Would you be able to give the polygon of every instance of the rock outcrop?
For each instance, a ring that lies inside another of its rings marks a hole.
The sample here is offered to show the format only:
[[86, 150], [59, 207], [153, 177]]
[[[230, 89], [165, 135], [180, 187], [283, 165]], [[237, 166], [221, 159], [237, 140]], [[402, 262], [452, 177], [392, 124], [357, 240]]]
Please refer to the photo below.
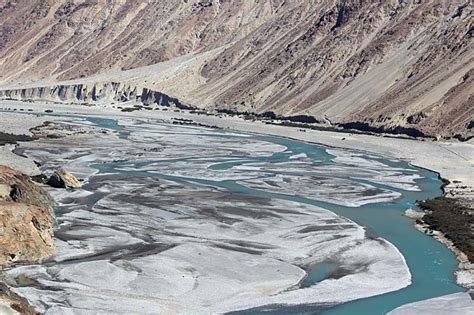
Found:
[[55, 223], [53, 211], [53, 200], [46, 191], [36, 184], [27, 176], [13, 169], [4, 166], [0, 166], [0, 233], [2, 237], [0, 239], [0, 266], [7, 266], [17, 262], [34, 262], [41, 261], [51, 256], [55, 250], [53, 239], [53, 230]]
[[[40, 315], [40, 313], [35, 310], [32, 306], [30, 306], [26, 300], [20, 297], [9, 291], [6, 291], [7, 295], [0, 295], [0, 314], [5, 315]], [[1, 288], [4, 293], [7, 288]]]
[[176, 98], [171, 97], [163, 93], [146, 88], [142, 88], [125, 84], [114, 82], [105, 82], [103, 83], [81, 84], [66, 84], [47, 86], [30, 87], [28, 88], [0, 90], [0, 99], [17, 100], [39, 100], [63, 103], [93, 104], [96, 103], [119, 103], [131, 101], [138, 102], [147, 105], [173, 106], [182, 109], [191, 109], [192, 107], [181, 102]]
[[71, 189], [80, 188], [82, 187], [82, 183], [72, 174], [68, 172], [63, 169], [59, 169], [54, 172], [50, 177], [47, 183], [49, 185], [56, 188], [64, 188]]
[[[2, 201], [12, 202], [33, 205], [46, 209], [52, 214], [53, 214], [54, 199], [41, 187], [33, 182], [28, 176], [8, 167], [0, 165], [0, 184], [3, 192], [0, 197]], [[7, 196], [6, 191], [9, 191]]]
[[41, 261], [51, 256], [54, 249], [53, 235], [52, 231], [54, 224], [54, 220], [48, 209], [43, 208], [29, 204], [3, 201], [0, 201], [0, 228], [2, 236], [0, 240], [0, 265], [4, 266], [19, 262], [32, 262]]

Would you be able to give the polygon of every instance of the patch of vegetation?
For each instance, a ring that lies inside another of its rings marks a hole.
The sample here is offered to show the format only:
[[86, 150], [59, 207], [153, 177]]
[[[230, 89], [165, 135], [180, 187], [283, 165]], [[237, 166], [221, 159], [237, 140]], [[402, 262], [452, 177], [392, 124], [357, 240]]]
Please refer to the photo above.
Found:
[[214, 125], [210, 125], [194, 122], [194, 121], [189, 119], [185, 119], [175, 118], [172, 124], [177, 125], [182, 125], [193, 126], [209, 128], [214, 129], [222, 129], [219, 127]]
[[446, 198], [445, 196], [418, 202], [418, 206], [422, 209], [428, 212], [423, 218], [423, 222], [429, 225], [430, 229], [442, 232], [456, 247], [467, 255], [470, 262], [474, 262], [474, 223], [473, 210], [456, 199], [452, 198]]
[[16, 135], [8, 133], [0, 132], [0, 145], [11, 144], [15, 144], [19, 141], [23, 141], [23, 142], [35, 140], [35, 138], [27, 135]]
[[315, 117], [307, 115], [302, 115], [288, 116], [278, 115], [271, 111], [267, 111], [262, 113], [251, 112], [247, 111], [244, 112], [236, 111], [229, 109], [217, 109], [217, 113], [223, 113], [228, 115], [235, 116], [242, 115], [248, 120], [268, 120], [287, 121], [291, 122], [311, 124], [318, 123], [322, 123], [322, 121], [317, 120]]
[[473, 135], [457, 134], [452, 137], [452, 138], [456, 139], [462, 142], [465, 142], [470, 140], [474, 138], [474, 136]]
[[288, 116], [278, 115], [271, 111], [260, 113], [250, 112], [248, 111], [242, 112], [229, 109], [217, 109], [217, 112], [233, 116], [243, 116], [245, 120], [250, 120], [254, 121], [258, 120], [268, 124], [280, 125], [284, 126], [311, 129], [325, 131], [330, 131], [348, 133], [381, 135], [385, 137], [394, 136], [411, 139], [416, 138], [424, 139], [425, 138], [433, 138], [414, 128], [408, 128], [400, 126], [390, 127], [374, 127], [364, 122], [341, 123], [329, 126], [322, 120], [318, 120], [315, 116], [303, 115]]
[[130, 107], [128, 108], [124, 108], [120, 110], [123, 112], [132, 112], [140, 109], [135, 107]]
[[[270, 121], [266, 121], [263, 123], [273, 125], [277, 125], [289, 127], [304, 128], [299, 130], [302, 131], [305, 129], [310, 129], [314, 130], [327, 131], [338, 132], [347, 134], [347, 131], [344, 130], [336, 127], [331, 126], [315, 125], [306, 124], [302, 123], [298, 123], [287, 121], [276, 122]], [[351, 133], [354, 133], [363, 134], [363, 132], [355, 131]]]
[[48, 177], [47, 176], [43, 174], [41, 174], [37, 175], [31, 176], [31, 179], [35, 182], [39, 183], [44, 184], [48, 181]]
[[375, 127], [365, 122], [350, 122], [348, 123], [343, 123], [338, 125], [345, 129], [350, 129], [376, 133], [383, 133], [397, 135], [406, 135], [417, 138], [430, 137], [419, 130], [415, 128], [399, 126], [389, 127]]

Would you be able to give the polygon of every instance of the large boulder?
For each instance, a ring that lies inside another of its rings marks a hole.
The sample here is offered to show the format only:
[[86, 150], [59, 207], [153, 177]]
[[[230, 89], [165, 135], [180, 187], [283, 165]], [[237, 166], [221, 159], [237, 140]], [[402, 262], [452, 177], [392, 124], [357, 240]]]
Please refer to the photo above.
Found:
[[53, 214], [54, 200], [44, 189], [32, 181], [30, 177], [18, 171], [6, 166], [0, 166], [0, 200], [29, 204], [50, 210], [51, 214]]
[[81, 188], [82, 186], [81, 182], [73, 175], [63, 169], [59, 169], [54, 172], [49, 179], [47, 183], [51, 186], [57, 188], [68, 188], [72, 189], [77, 188]]

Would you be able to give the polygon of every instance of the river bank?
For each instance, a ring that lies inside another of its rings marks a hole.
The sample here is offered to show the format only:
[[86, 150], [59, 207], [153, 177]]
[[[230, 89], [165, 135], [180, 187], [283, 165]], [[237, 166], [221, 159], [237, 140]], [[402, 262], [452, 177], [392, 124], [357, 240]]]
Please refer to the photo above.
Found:
[[447, 197], [446, 194], [443, 196], [418, 202], [418, 206], [427, 213], [421, 219], [416, 221], [416, 227], [420, 230], [432, 236], [445, 245], [456, 254], [459, 262], [459, 269], [456, 274], [458, 283], [473, 290], [474, 249], [474, 234], [472, 230], [474, 223], [473, 210], [474, 212], [473, 204], [469, 200], [453, 197]]
[[[0, 268], [10, 267], [17, 264], [36, 263], [43, 261], [55, 253], [56, 249], [53, 238], [53, 229], [55, 225], [55, 219], [53, 210], [54, 202], [50, 195], [41, 187], [32, 181], [29, 176], [11, 168], [0, 165], [0, 228], [1, 232], [0, 247]], [[3, 283], [3, 275], [0, 275], [0, 313], [5, 314], [35, 314], [34, 310], [29, 306], [25, 299], [21, 298], [10, 290], [9, 286]]]
[[[54, 201], [44, 189], [32, 181], [30, 177], [41, 174], [40, 170], [32, 159], [17, 155], [14, 152], [20, 142], [36, 140], [31, 129], [54, 119], [32, 115], [8, 114], [2, 114], [0, 128], [0, 209], [2, 236], [0, 242], [0, 269], [19, 263], [36, 263], [48, 258], [53, 255], [56, 249], [53, 243], [53, 230], [55, 223], [55, 218], [53, 210]], [[0, 273], [0, 314], [15, 315], [19, 314], [34, 315], [38, 314], [28, 301], [11, 291], [10, 287], [6, 285], [2, 275]]]
[[[156, 111], [136, 111], [131, 114], [108, 108], [87, 107], [63, 105], [45, 105], [58, 114], [75, 114], [101, 116], [108, 118], [117, 118], [136, 117], [167, 120], [171, 123], [175, 119], [188, 119], [200, 124], [215, 126], [225, 129], [231, 129], [239, 131], [282, 136], [309, 142], [361, 150], [393, 158], [400, 158], [416, 165], [431, 169], [435, 166], [440, 169], [434, 169], [442, 174], [448, 175], [453, 187], [449, 191], [461, 198], [470, 197], [469, 192], [465, 193], [466, 189], [462, 188], [464, 192], [460, 192], [459, 187], [465, 187], [470, 179], [468, 170], [472, 167], [472, 163], [469, 159], [472, 155], [472, 145], [468, 146], [464, 145], [413, 141], [405, 139], [392, 139], [363, 135], [355, 135], [317, 131], [307, 131], [303, 132], [291, 127], [276, 126], [242, 120], [234, 117], [218, 117], [198, 115], [184, 112]], [[23, 104], [19, 103], [17, 108], [33, 108], [36, 104], [27, 103]], [[437, 156], [443, 161], [448, 162], [440, 168], [440, 162], [429, 157]], [[44, 112], [44, 103], [42, 108], [35, 109], [40, 113]], [[424, 147], [419, 150], [418, 146]]]

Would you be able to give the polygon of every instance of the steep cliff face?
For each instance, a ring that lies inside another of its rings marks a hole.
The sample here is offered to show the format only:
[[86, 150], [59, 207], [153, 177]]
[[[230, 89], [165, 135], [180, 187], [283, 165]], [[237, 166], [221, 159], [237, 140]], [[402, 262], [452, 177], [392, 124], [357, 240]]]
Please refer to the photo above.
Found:
[[[28, 0], [4, 1], [0, 9], [0, 82], [10, 86], [14, 83], [55, 82], [36, 86], [54, 85], [65, 80], [75, 79], [75, 84], [94, 82], [90, 77], [98, 74], [112, 82], [118, 82], [162, 92], [196, 106], [258, 112], [271, 111], [285, 115], [303, 114], [345, 123], [362, 123], [375, 127], [394, 128], [398, 127], [413, 128], [427, 134], [470, 133], [474, 115], [472, 70], [474, 66], [473, 23], [473, 3], [465, 0], [445, 1], [367, 1], [345, 0], [317, 1], [250, 0], [240, 1], [206, 0], [134, 1], [126, 0], [104, 1], [76, 0]], [[189, 59], [179, 59], [189, 53]], [[167, 64], [161, 68], [155, 64]]]
[[160, 92], [151, 90], [147, 88], [141, 88], [115, 82], [104, 82], [106, 83], [59, 85], [45, 86], [15, 89], [0, 90], [0, 99], [19, 100], [43, 100], [56, 102], [77, 103], [105, 103], [124, 102], [131, 101], [140, 102], [144, 105], [150, 105], [154, 104], [164, 106], [173, 106], [185, 109], [192, 108], [176, 99]]
[[0, 230], [2, 236], [0, 240], [0, 266], [6, 266], [16, 262], [34, 262], [43, 260], [51, 256], [55, 250], [53, 239], [53, 230], [55, 222], [53, 211], [53, 200], [43, 189], [31, 181], [29, 177], [17, 171], [5, 166], [0, 166]]

